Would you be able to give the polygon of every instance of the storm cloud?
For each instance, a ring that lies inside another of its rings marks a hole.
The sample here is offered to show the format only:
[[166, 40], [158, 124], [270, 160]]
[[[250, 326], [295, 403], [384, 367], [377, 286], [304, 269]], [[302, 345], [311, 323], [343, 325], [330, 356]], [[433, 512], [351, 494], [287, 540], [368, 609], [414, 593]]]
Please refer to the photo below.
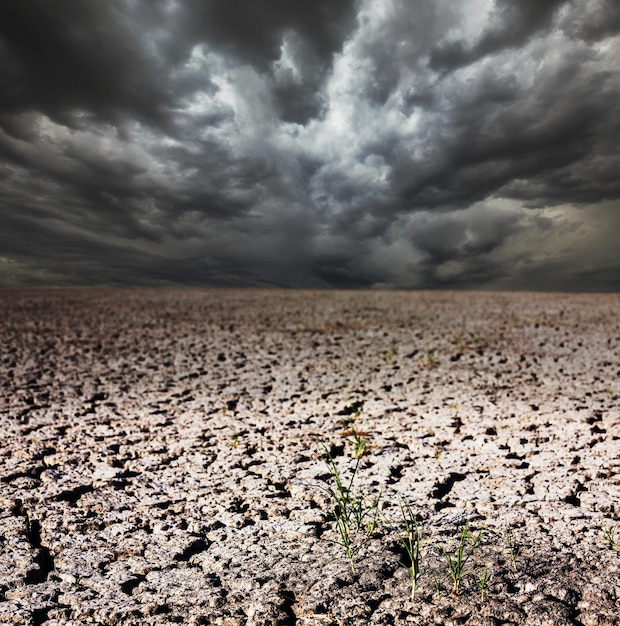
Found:
[[239, 0], [110, 0], [106, 2], [24, 0], [0, 5], [0, 285], [64, 284], [344, 287], [560, 289], [618, 291], [620, 283], [620, 8], [614, 0], [468, 0], [457, 3], [447, 0]]

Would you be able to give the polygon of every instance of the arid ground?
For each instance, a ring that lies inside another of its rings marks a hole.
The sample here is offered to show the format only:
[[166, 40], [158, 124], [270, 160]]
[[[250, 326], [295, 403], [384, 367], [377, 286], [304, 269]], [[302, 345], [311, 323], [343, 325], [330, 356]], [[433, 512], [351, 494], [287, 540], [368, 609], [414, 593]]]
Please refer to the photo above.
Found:
[[567, 625], [600, 626], [620, 623], [620, 295], [463, 292], [40, 289], [0, 291], [0, 624], [67, 625], [102, 624], [341, 625], [364, 624]]

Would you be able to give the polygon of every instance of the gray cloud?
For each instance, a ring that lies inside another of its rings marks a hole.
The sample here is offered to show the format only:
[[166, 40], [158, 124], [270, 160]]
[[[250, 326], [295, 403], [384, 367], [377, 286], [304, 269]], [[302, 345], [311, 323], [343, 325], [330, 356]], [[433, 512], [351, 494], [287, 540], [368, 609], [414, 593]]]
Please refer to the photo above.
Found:
[[475, 62], [481, 58], [504, 50], [521, 46], [541, 31], [550, 28], [554, 14], [567, 0], [522, 0], [515, 2], [508, 0], [496, 0], [491, 24], [483, 32], [473, 46], [469, 46], [461, 40], [449, 41], [434, 49], [430, 55], [430, 63], [433, 68], [439, 70], [452, 70]]
[[[137, 36], [138, 19], [148, 18], [150, 10], [141, 11], [140, 15], [131, 16], [129, 4], [117, 1], [101, 3], [85, 3], [74, 0], [61, 0], [52, 4], [41, 0], [30, 0], [22, 3], [7, 3], [0, 10], [0, 35], [3, 53], [0, 59], [0, 77], [4, 86], [0, 108], [4, 116], [32, 108], [69, 127], [82, 127], [93, 119], [102, 119], [120, 126], [124, 120], [135, 119], [165, 126], [167, 110], [175, 99], [159, 80], [160, 71], [165, 68], [164, 60], [149, 54], [145, 41]], [[142, 3], [145, 9], [149, 3]], [[132, 16], [137, 22], [131, 23]]]
[[620, 10], [612, 0], [585, 1], [431, 0], [284, 1], [223, 3], [213, 0], [84, 3], [79, 0], [28, 0], [0, 5], [0, 283], [256, 285], [362, 287], [473, 287], [618, 290], [620, 260], [610, 235], [619, 236]]
[[191, 0], [181, 4], [187, 30], [195, 41], [205, 41], [244, 62], [265, 69], [280, 57], [283, 35], [294, 33], [305, 42], [320, 59], [327, 62], [333, 53], [339, 50], [348, 32], [355, 24], [355, 1], [332, 2], [328, 0], [317, 0], [313, 2], [304, 2], [300, 0], [272, 0], [258, 4], [252, 0], [239, 0], [233, 4], [214, 0]]

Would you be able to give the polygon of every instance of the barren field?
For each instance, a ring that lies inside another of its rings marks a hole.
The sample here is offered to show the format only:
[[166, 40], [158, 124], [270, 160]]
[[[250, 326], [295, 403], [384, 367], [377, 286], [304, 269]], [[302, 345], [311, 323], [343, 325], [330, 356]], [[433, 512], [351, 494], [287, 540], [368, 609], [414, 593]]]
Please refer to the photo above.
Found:
[[620, 296], [469, 292], [382, 292], [52, 289], [0, 291], [0, 625], [148, 624], [297, 625], [409, 624], [605, 626], [620, 622]]

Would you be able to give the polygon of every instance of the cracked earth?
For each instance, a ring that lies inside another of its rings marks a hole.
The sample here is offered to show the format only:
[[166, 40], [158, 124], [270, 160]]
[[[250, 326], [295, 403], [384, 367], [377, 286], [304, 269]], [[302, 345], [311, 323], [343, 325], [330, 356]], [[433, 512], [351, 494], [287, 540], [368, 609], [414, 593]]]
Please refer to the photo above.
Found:
[[[147, 624], [298, 625], [421, 624], [602, 626], [620, 623], [620, 296], [512, 293], [53, 289], [0, 291], [0, 625]], [[342, 514], [332, 495], [336, 485], [327, 454], [352, 499], [362, 504], [365, 523], [349, 529], [349, 555], [338, 521]], [[406, 506], [412, 512], [420, 534], [417, 588], [412, 598], [411, 563], [404, 548]], [[456, 592], [448, 559], [456, 559], [461, 538], [469, 556]]]

